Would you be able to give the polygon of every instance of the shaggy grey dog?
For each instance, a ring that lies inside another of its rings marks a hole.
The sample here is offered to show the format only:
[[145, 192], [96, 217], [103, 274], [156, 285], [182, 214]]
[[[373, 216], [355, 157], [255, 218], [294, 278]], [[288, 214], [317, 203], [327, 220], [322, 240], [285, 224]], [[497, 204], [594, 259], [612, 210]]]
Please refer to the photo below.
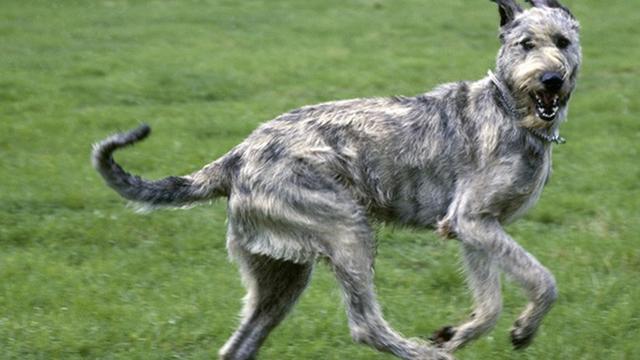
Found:
[[[125, 198], [147, 206], [183, 206], [220, 197], [228, 198], [228, 250], [239, 265], [247, 290], [241, 325], [218, 353], [222, 359], [252, 359], [271, 330], [285, 317], [307, 285], [316, 259], [327, 258], [343, 290], [350, 329], [354, 340], [405, 359], [452, 359], [452, 352], [494, 327], [501, 311], [500, 270], [516, 280], [525, 290], [530, 301], [514, 325], [511, 335], [515, 348], [529, 346], [542, 320], [558, 296], [553, 275], [504, 231], [502, 225], [519, 217], [536, 202], [550, 174], [552, 142], [563, 142], [557, 131], [565, 116], [581, 61], [578, 23], [570, 11], [555, 0], [531, 0], [533, 7], [525, 11], [513, 0], [497, 0], [500, 16], [500, 45], [496, 69], [481, 80], [446, 84], [419, 96], [348, 100], [305, 107], [286, 113], [259, 127], [248, 138], [219, 159], [189, 175], [149, 181], [129, 174], [113, 161], [112, 152], [146, 138], [151, 129], [147, 126], [107, 138], [94, 147], [93, 164], [109, 185]], [[430, 343], [406, 338], [391, 328], [383, 318], [372, 284], [375, 243], [371, 222], [376, 219], [438, 230], [443, 236], [459, 239], [475, 304], [474, 312], [466, 322], [436, 331]]]

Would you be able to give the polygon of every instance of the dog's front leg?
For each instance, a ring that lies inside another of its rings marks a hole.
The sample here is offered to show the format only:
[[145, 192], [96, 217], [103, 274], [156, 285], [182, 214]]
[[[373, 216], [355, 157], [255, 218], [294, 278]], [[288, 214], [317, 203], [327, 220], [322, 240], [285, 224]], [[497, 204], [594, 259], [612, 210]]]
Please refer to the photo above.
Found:
[[467, 343], [492, 329], [498, 320], [502, 307], [499, 273], [497, 263], [492, 255], [486, 251], [464, 244], [462, 248], [468, 285], [472, 292], [474, 299], [474, 309], [470, 319], [466, 322], [456, 327], [446, 326], [434, 333], [431, 340], [449, 351], [453, 351], [463, 346]]
[[552, 274], [508, 235], [496, 219], [485, 216], [457, 216], [452, 225], [454, 232], [463, 244], [470, 285], [476, 300], [476, 310], [470, 321], [454, 328], [444, 328], [435, 338], [447, 351], [453, 351], [492, 328], [497, 320], [501, 307], [499, 282], [496, 266], [502, 270], [519, 283], [527, 293], [530, 302], [517, 320], [511, 333], [512, 341], [515, 348], [520, 349], [530, 344], [544, 316], [551, 308], [557, 297], [557, 289]]

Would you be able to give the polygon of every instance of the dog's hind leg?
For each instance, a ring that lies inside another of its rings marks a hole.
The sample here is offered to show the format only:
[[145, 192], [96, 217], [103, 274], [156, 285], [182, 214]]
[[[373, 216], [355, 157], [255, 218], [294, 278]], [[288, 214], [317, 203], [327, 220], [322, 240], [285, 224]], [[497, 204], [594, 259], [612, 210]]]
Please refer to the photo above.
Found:
[[366, 230], [331, 243], [328, 256], [337, 278], [343, 290], [347, 311], [349, 325], [352, 337], [357, 342], [366, 344], [379, 350], [391, 353], [403, 359], [420, 359], [424, 360], [439, 359], [454, 359], [444, 352], [419, 341], [406, 339], [391, 328], [383, 318], [381, 310], [376, 298], [373, 282], [373, 263], [375, 250], [373, 236]]
[[242, 315], [242, 321], [240, 326], [219, 352], [220, 358], [226, 360], [235, 360], [254, 359], [259, 348], [272, 329], [278, 325], [293, 306], [307, 285], [312, 273], [313, 263], [307, 263], [299, 264], [288, 261], [274, 259], [268, 256], [252, 254], [240, 248], [232, 249], [232, 253], [239, 265], [244, 284], [248, 288]]
[[502, 307], [499, 271], [496, 261], [491, 255], [485, 251], [474, 248], [466, 244], [462, 244], [468, 284], [473, 294], [475, 307], [470, 320], [456, 327], [445, 327], [434, 333], [431, 340], [451, 352], [463, 346], [468, 342], [480, 336], [493, 328], [498, 320]]

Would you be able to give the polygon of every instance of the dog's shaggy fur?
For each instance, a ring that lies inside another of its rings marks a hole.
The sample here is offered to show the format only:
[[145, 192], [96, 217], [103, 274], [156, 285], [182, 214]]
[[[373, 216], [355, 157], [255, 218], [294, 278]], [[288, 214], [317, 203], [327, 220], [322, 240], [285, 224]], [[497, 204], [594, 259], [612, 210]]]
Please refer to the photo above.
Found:
[[[143, 139], [151, 130], [146, 126], [107, 138], [94, 147], [93, 164], [110, 186], [127, 199], [150, 206], [182, 206], [219, 197], [228, 198], [228, 251], [238, 263], [248, 291], [240, 327], [219, 352], [221, 359], [252, 359], [271, 330], [284, 318], [308, 283], [316, 258], [327, 258], [343, 289], [353, 339], [405, 359], [450, 359], [452, 352], [494, 327], [501, 310], [499, 271], [504, 271], [522, 285], [531, 300], [511, 330], [512, 342], [517, 349], [527, 346], [558, 295], [553, 275], [504, 231], [502, 225], [520, 216], [535, 203], [550, 175], [552, 142], [559, 142], [558, 127], [567, 114], [567, 104], [574, 88], [581, 60], [579, 26], [571, 12], [554, 0], [531, 0], [533, 7], [525, 11], [513, 0], [497, 0], [500, 12], [502, 45], [498, 53], [496, 70], [481, 80], [446, 84], [420, 96], [349, 100], [304, 107], [282, 115], [258, 128], [244, 141], [221, 158], [190, 175], [149, 182], [126, 172], [111, 158], [114, 151]], [[475, 310], [467, 322], [437, 331], [430, 343], [407, 339], [392, 329], [384, 320], [374, 292], [372, 267], [376, 248], [371, 223], [372, 218], [439, 230], [440, 234], [460, 240], [470, 285], [475, 301]]]

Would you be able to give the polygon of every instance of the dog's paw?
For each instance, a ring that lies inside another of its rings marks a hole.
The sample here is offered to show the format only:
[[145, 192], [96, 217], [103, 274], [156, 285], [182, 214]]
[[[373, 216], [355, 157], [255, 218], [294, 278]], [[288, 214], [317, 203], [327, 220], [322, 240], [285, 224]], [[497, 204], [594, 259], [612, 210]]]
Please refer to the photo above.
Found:
[[522, 321], [519, 320], [514, 323], [514, 327], [510, 330], [511, 341], [513, 346], [515, 350], [520, 350], [524, 349], [529, 346], [532, 342], [536, 334], [536, 330], [522, 325]]
[[454, 327], [450, 326], [446, 326], [434, 332], [429, 338], [431, 342], [440, 347], [447, 342], [452, 339], [456, 332]]

